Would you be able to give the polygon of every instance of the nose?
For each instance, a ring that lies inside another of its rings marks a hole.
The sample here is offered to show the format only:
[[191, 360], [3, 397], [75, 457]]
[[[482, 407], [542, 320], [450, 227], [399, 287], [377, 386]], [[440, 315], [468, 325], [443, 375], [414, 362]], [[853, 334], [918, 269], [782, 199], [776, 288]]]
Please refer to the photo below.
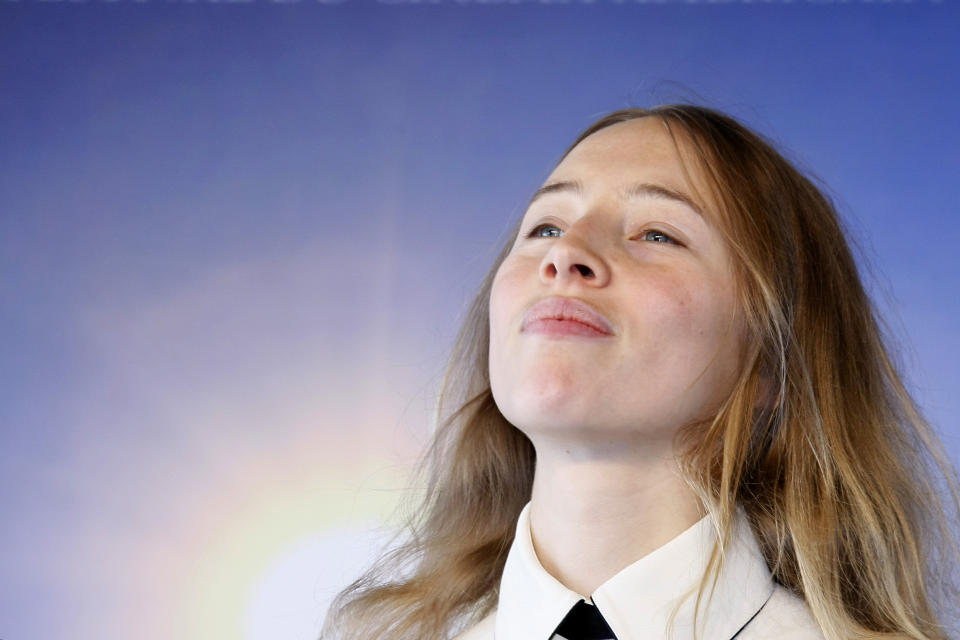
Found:
[[610, 277], [610, 270], [605, 261], [591, 246], [584, 234], [585, 229], [570, 229], [562, 236], [552, 241], [550, 246], [541, 263], [539, 273], [542, 282], [571, 285], [575, 282], [593, 287], [601, 287], [606, 285]]

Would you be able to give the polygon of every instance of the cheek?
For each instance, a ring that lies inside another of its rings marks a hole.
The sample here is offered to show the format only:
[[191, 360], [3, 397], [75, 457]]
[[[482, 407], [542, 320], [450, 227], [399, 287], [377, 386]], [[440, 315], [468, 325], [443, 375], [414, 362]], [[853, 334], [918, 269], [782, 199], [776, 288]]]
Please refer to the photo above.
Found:
[[703, 297], [703, 291], [691, 284], [688, 279], [673, 277], [662, 277], [639, 282], [633, 287], [635, 292], [633, 304], [640, 317], [646, 320], [640, 324], [647, 325], [646, 330], [655, 331], [663, 337], [663, 334], [685, 334], [696, 331], [702, 316], [706, 301]]
[[491, 378], [498, 372], [500, 361], [499, 355], [503, 349], [503, 343], [507, 334], [510, 330], [511, 317], [515, 314], [514, 308], [518, 297], [516, 291], [516, 280], [509, 265], [505, 262], [495, 274], [491, 287], [489, 302], [489, 330], [490, 334], [489, 355]]
[[509, 259], [504, 261], [496, 273], [492, 283], [489, 303], [491, 336], [495, 332], [499, 334], [507, 330], [509, 324], [517, 313], [517, 306], [522, 303], [520, 296], [523, 284], [522, 274], [524, 273], [522, 265], [518, 265], [516, 260]]
[[728, 333], [733, 332], [730, 325], [731, 309], [729, 299], [717, 284], [683, 278], [665, 278], [644, 283], [637, 291], [634, 302], [637, 318], [636, 329], [644, 334], [637, 337], [642, 343], [655, 346], [662, 354], [671, 353], [684, 360], [709, 358], [718, 348], [722, 347]]
[[514, 382], [510, 377], [510, 368], [504, 360], [507, 356], [506, 352], [507, 346], [505, 342], [509, 328], [510, 290], [509, 283], [502, 266], [495, 276], [491, 288], [489, 303], [489, 339], [488, 362], [488, 377], [491, 390], [495, 403], [502, 413], [508, 413], [509, 407], [503, 403], [510, 398], [505, 391], [513, 386]]
[[702, 382], [708, 395], [715, 399], [723, 397], [729, 388], [730, 383], [735, 376], [739, 365], [741, 340], [734, 316], [734, 301], [718, 282], [714, 287], [699, 287], [685, 292], [677, 301], [677, 339], [686, 340], [688, 347], [688, 357], [697, 364], [696, 370], [703, 373]]
[[502, 325], [504, 313], [504, 309], [507, 303], [508, 295], [508, 288], [504, 281], [502, 267], [495, 275], [494, 279], [491, 286], [489, 302], [489, 317], [491, 338], [499, 334]]

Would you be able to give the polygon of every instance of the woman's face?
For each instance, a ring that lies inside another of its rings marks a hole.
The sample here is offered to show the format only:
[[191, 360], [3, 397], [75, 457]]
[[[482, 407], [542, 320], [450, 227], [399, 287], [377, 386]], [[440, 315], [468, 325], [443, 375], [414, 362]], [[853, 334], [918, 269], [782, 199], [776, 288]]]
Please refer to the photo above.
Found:
[[[736, 300], [729, 252], [713, 222], [713, 202], [694, 203], [694, 187], [687, 181], [675, 145], [661, 120], [649, 117], [612, 125], [587, 137], [557, 166], [525, 213], [518, 238], [494, 277], [490, 301], [490, 375], [493, 397], [504, 416], [537, 444], [549, 441], [568, 443], [572, 440], [618, 452], [627, 443], [644, 443], [644, 452], [666, 451], [678, 426], [712, 417], [733, 387], [741, 344], [735, 317]], [[586, 303], [604, 317], [611, 333], [594, 332], [576, 321], [562, 320], [572, 314], [571, 299]], [[687, 165], [699, 193], [708, 193], [692, 162]], [[562, 319], [532, 321], [539, 308]]]

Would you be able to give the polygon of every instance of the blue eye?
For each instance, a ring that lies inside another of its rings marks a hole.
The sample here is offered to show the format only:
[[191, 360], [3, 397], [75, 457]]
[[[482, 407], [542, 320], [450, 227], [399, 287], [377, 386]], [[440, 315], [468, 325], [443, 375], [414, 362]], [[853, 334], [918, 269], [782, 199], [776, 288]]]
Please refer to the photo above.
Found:
[[655, 236], [663, 239], [656, 239], [652, 242], [669, 243], [678, 244], [672, 237], [660, 231], [653, 229], [641, 233], [640, 238], [645, 238], [652, 234], [655, 234]]
[[553, 229], [559, 232], [559, 228], [554, 225], [550, 224], [540, 224], [533, 228], [529, 233], [527, 237], [559, 237], [559, 234], [540, 235], [539, 230], [548, 228]]

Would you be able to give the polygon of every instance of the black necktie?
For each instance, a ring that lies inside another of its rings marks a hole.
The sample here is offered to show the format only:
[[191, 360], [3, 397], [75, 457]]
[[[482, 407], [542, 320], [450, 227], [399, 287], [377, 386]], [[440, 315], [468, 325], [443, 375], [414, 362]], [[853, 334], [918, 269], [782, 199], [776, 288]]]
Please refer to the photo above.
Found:
[[557, 628], [554, 633], [567, 640], [616, 640], [616, 636], [606, 622], [596, 606], [587, 603], [581, 599], [569, 612]]

